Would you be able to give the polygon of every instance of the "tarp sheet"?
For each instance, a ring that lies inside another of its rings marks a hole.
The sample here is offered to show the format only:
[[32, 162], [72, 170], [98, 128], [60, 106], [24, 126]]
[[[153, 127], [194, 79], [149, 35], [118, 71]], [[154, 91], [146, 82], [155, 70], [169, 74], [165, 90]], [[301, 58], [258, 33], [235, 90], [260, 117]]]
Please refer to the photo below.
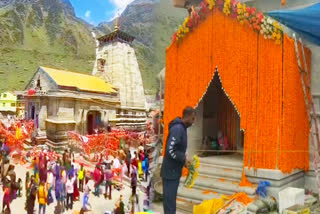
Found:
[[317, 3], [313, 5], [305, 8], [293, 10], [280, 10], [268, 12], [268, 15], [279, 21], [281, 23], [289, 27], [308, 40], [318, 45], [320, 45], [320, 3]]

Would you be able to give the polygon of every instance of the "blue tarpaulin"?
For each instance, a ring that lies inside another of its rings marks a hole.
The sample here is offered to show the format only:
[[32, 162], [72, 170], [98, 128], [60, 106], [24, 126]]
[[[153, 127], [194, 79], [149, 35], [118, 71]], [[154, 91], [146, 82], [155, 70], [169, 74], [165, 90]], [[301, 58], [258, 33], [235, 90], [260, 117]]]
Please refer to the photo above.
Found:
[[305, 8], [293, 10], [280, 10], [268, 12], [268, 15], [273, 18], [277, 20], [281, 23], [292, 29], [302, 36], [306, 38], [308, 40], [318, 45], [320, 45], [320, 3], [317, 3], [313, 5]]

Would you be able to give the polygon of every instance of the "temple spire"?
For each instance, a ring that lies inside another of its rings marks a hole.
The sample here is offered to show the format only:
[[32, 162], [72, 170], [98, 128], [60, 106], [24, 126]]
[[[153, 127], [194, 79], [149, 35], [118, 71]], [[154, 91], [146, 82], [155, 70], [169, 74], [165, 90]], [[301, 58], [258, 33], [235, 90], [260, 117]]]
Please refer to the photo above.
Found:
[[120, 19], [120, 14], [118, 13], [116, 18], [115, 21], [114, 31], [118, 31], [120, 28], [120, 24], [119, 17]]

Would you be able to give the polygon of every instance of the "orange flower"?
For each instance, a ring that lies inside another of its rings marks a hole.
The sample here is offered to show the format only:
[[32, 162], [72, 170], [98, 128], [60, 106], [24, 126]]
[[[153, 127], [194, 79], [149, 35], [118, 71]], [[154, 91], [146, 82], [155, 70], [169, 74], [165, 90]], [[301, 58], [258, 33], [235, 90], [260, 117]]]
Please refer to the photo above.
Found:
[[[225, 109], [228, 115], [221, 114], [220, 117], [229, 121], [234, 121], [237, 115], [232, 113], [235, 109], [239, 112], [241, 129], [245, 130], [244, 141], [244, 167], [272, 169], [276, 168], [284, 172], [290, 172], [294, 169], [309, 169], [308, 142], [309, 129], [307, 112], [304, 101], [293, 41], [286, 35], [278, 46], [271, 40], [266, 40], [247, 25], [241, 25], [235, 20], [226, 16], [220, 11], [216, 11], [208, 15], [207, 19], [203, 21], [179, 44], [174, 43], [166, 50], [166, 73], [164, 121], [164, 136], [167, 136], [169, 122], [180, 115], [185, 106], [197, 106], [201, 99], [206, 94], [207, 88], [213, 78], [215, 65], [217, 67], [223, 88], [228, 96], [228, 102], [219, 103], [220, 107]], [[236, 127], [231, 124], [224, 124], [220, 121], [219, 126], [225, 126], [230, 133], [228, 138], [233, 139]], [[310, 52], [306, 50], [308, 63], [310, 63]], [[241, 184], [248, 184], [244, 176]], [[230, 101], [233, 105], [226, 105]], [[294, 155], [295, 159], [289, 158]]]

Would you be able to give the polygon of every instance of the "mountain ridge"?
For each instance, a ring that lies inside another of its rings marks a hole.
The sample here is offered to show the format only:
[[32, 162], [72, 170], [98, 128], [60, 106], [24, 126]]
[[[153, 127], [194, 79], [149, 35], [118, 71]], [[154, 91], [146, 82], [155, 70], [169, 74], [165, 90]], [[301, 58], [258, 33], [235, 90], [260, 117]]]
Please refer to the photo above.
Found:
[[[92, 72], [95, 56], [95, 41], [90, 32], [95, 32], [98, 37], [109, 33], [114, 29], [115, 20], [108, 22], [102, 22], [96, 26], [91, 25], [81, 18], [76, 17], [75, 12], [69, 0], [2, 0], [0, 3], [0, 53], [2, 56], [0, 59], [0, 91], [11, 90], [21, 90], [32, 76], [38, 66], [40, 65], [88, 73]], [[128, 33], [136, 38], [133, 44], [137, 57], [145, 89], [148, 94], [153, 94], [157, 91], [156, 76], [164, 66], [165, 58], [165, 47], [170, 43], [170, 39], [167, 35], [174, 31], [180, 19], [171, 18], [181, 14], [181, 10], [174, 11], [174, 15], [166, 14], [164, 10], [174, 10], [169, 0], [162, 1], [150, 0], [136, 0], [129, 4], [120, 17], [120, 29]], [[166, 29], [164, 33], [162, 29]]]

